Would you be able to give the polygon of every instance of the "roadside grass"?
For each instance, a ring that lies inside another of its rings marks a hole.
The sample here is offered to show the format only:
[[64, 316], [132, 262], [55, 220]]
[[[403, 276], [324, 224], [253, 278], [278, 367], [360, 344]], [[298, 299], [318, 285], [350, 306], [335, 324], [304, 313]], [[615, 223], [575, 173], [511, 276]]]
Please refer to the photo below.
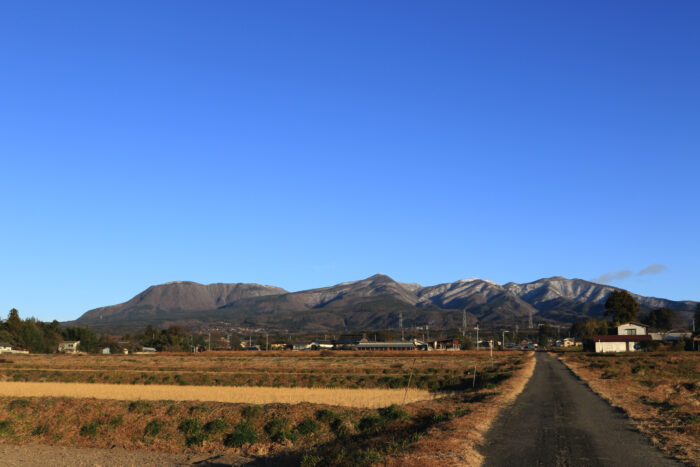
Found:
[[646, 353], [599, 354], [585, 353], [559, 355], [557, 356], [596, 392], [613, 405], [621, 408], [629, 415], [640, 431], [647, 435], [653, 443], [674, 457], [690, 465], [700, 465], [700, 354], [693, 352], [666, 352]]

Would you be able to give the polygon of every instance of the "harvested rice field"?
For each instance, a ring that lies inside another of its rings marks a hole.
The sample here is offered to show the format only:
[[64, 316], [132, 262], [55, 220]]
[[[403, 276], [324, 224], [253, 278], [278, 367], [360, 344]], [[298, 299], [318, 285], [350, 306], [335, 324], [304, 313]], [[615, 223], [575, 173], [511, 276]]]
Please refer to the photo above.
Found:
[[75, 383], [7, 382], [0, 382], [0, 396], [21, 397], [63, 397], [132, 400], [212, 401], [217, 402], [262, 404], [280, 403], [295, 404], [303, 402], [351, 407], [365, 407], [372, 408], [383, 407], [393, 404], [411, 403], [435, 398], [437, 395], [426, 390], [314, 388], [228, 387], [152, 385], [130, 385]]
[[[476, 364], [478, 373], [484, 364], [491, 366], [489, 358], [484, 359], [485, 352], [288, 352], [216, 352], [192, 354], [116, 355], [10, 355], [0, 358], [0, 381], [95, 383], [144, 385], [305, 387], [314, 388], [377, 388], [398, 389], [407, 387], [409, 376], [413, 388], [427, 390], [457, 390], [465, 388]], [[495, 353], [493, 364], [497, 367], [507, 362], [509, 354], [515, 360], [512, 353], [501, 354]]]
[[477, 465], [480, 457], [473, 448], [497, 412], [519, 393], [535, 367], [531, 352], [496, 352], [491, 360], [487, 352], [395, 353], [310, 352], [298, 353], [213, 353], [205, 354], [164, 354], [137, 356], [14, 355], [2, 358], [0, 390], [0, 443], [20, 445], [37, 443], [56, 447], [109, 448], [205, 456], [225, 456], [278, 465], [410, 465], [417, 458], [423, 466], [442, 458], [451, 465]]

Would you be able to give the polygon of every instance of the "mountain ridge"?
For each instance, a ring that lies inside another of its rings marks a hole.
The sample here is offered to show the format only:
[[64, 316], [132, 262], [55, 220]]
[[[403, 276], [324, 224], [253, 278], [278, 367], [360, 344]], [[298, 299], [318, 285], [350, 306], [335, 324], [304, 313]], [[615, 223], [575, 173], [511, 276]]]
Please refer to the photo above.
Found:
[[[76, 320], [65, 324], [85, 325], [104, 330], [135, 329], [149, 324], [162, 327], [172, 324], [182, 324], [199, 329], [212, 325], [276, 330], [311, 331], [396, 328], [402, 315], [405, 327], [424, 326], [447, 328], [460, 327], [465, 313], [469, 326], [477, 322], [496, 324], [529, 322], [530, 318], [538, 322], [565, 323], [603, 315], [605, 300], [612, 291], [620, 288], [583, 280], [555, 276], [521, 284], [510, 282], [502, 285], [491, 281], [475, 278], [427, 286], [414, 283], [400, 283], [381, 273], [364, 279], [345, 282], [326, 287], [290, 292], [275, 286], [241, 283], [200, 284], [188, 281], [175, 281], [149, 287], [126, 302], [87, 311]], [[632, 294], [644, 310], [662, 307], [672, 308], [684, 319], [688, 318], [694, 309], [696, 301], [676, 301]]]

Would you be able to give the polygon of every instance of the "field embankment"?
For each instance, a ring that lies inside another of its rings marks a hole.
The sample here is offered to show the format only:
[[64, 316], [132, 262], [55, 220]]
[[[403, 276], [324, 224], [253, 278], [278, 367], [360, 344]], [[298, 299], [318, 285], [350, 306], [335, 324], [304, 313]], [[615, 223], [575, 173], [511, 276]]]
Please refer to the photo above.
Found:
[[622, 409], [626, 412], [640, 431], [648, 436], [653, 443], [672, 456], [690, 465], [700, 465], [700, 354], [689, 352], [661, 352], [657, 353], [605, 354], [563, 353], [557, 355], [574, 373], [588, 384], [590, 388], [613, 405]]
[[464, 398], [469, 401], [470, 410], [463, 415], [436, 425], [429, 430], [424, 438], [415, 444], [411, 450], [396, 456], [389, 460], [388, 465], [401, 466], [451, 465], [477, 466], [482, 464], [484, 458], [475, 448], [484, 441], [484, 436], [502, 410], [511, 405], [530, 379], [534, 371], [536, 361], [532, 352], [523, 356], [511, 377], [503, 380], [497, 387], [483, 390]]

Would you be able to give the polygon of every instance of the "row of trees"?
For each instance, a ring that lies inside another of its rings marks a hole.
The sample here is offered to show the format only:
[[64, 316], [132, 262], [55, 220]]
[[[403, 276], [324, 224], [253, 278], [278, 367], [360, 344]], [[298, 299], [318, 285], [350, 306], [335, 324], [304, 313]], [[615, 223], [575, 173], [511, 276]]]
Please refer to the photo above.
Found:
[[[637, 320], [640, 312], [640, 306], [628, 292], [622, 290], [612, 292], [605, 303], [605, 316], [612, 316], [612, 323], [616, 326], [621, 323]], [[671, 329], [679, 324], [675, 311], [666, 307], [662, 307], [651, 311], [641, 319], [641, 322], [653, 328], [665, 331]], [[695, 311], [694, 320], [697, 326], [700, 326], [700, 304], [698, 304]]]
[[56, 321], [49, 323], [42, 322], [33, 318], [21, 319], [17, 310], [13, 308], [9, 313], [6, 321], [0, 323], [0, 341], [7, 342], [13, 346], [27, 350], [33, 353], [49, 353], [57, 351], [59, 342], [66, 340], [80, 340], [82, 349], [89, 352], [96, 352], [101, 345], [105, 345], [106, 336], [98, 336], [90, 329], [83, 327], [63, 327]]
[[[32, 353], [54, 353], [58, 351], [58, 344], [63, 341], [80, 341], [80, 350], [89, 353], [97, 353], [108, 346], [113, 353], [125, 348], [131, 351], [144, 347], [153, 347], [160, 351], [189, 351], [193, 348], [207, 348], [208, 344], [207, 336], [190, 333], [187, 328], [180, 326], [172, 326], [163, 330], [158, 330], [149, 325], [142, 333], [126, 334], [120, 340], [106, 334], [97, 335], [94, 331], [86, 327], [63, 327], [55, 320], [50, 323], [42, 322], [33, 318], [21, 319], [17, 310], [12, 308], [8, 315], [7, 320], [0, 322], [0, 342], [6, 342], [17, 348], [27, 350]], [[234, 337], [232, 344], [241, 343], [238, 339]]]
[[[571, 335], [584, 341], [592, 339], [594, 335], [601, 335], [614, 334], [618, 325], [625, 322], [634, 321], [639, 318], [640, 306], [627, 291], [615, 291], [610, 294], [605, 304], [605, 316], [610, 316], [612, 320], [598, 319], [591, 319], [575, 322], [571, 328]], [[665, 307], [653, 310], [640, 319], [642, 323], [659, 330], [666, 331], [671, 329], [678, 324], [678, 319], [674, 310]], [[698, 303], [694, 316], [696, 332], [700, 331], [700, 305]]]

